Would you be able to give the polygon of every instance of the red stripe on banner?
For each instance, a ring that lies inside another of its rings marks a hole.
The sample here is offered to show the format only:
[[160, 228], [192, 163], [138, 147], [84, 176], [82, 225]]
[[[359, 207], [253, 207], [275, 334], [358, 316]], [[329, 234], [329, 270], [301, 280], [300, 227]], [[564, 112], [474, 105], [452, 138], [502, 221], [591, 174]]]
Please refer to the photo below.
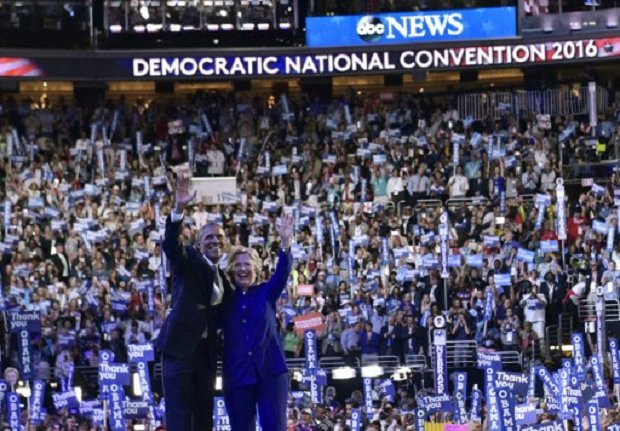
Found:
[[[4, 76], [25, 76], [30, 73], [29, 77], [30, 76], [39, 76], [42, 74], [38, 70], [35, 65], [31, 64], [29, 64], [10, 70], [6, 71], [3, 75]], [[35, 74], [31, 74], [31, 72], [35, 72]]]

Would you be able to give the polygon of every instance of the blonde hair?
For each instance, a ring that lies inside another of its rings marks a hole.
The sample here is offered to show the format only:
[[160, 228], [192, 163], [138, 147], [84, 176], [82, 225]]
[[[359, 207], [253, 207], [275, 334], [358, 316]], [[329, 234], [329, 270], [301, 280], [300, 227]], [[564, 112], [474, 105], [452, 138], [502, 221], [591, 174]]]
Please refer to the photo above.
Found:
[[233, 268], [236, 260], [238, 256], [246, 254], [250, 257], [254, 271], [255, 277], [251, 284], [256, 284], [257, 280], [261, 273], [262, 269], [262, 260], [255, 249], [242, 246], [235, 246], [232, 250], [228, 259], [228, 263], [226, 269], [226, 273], [229, 277], [230, 280], [234, 282], [233, 273]]

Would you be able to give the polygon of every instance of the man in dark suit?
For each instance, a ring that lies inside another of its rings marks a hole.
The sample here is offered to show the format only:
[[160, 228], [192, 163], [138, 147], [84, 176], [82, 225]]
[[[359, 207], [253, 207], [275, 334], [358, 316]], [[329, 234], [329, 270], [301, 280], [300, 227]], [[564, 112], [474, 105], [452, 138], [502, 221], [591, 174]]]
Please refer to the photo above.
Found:
[[65, 283], [68, 283], [71, 271], [71, 267], [69, 261], [69, 259], [64, 249], [64, 243], [59, 241], [55, 245], [56, 253], [51, 256], [52, 262], [58, 271], [59, 280]]
[[231, 291], [227, 280], [217, 264], [224, 250], [225, 240], [222, 228], [216, 224], [207, 224], [199, 231], [195, 247], [182, 245], [179, 237], [185, 207], [196, 195], [189, 192], [190, 172], [181, 168], [177, 173], [177, 181], [175, 193], [175, 207], [166, 222], [165, 235], [162, 246], [172, 270], [172, 301], [170, 313], [162, 326], [156, 346], [162, 352], [164, 393], [166, 405], [166, 428], [172, 431], [211, 431], [213, 427], [212, 419], [217, 357], [216, 323], [214, 318], [215, 306], [221, 304], [225, 291]]

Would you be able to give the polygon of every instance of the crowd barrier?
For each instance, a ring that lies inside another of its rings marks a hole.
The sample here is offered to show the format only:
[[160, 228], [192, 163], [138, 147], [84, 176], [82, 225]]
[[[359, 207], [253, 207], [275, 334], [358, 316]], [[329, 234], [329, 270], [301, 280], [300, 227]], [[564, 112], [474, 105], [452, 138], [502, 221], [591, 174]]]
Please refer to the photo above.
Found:
[[[596, 317], [596, 305], [595, 301], [587, 300], [588, 299], [579, 301], [578, 314], [580, 321], [585, 322], [595, 321]], [[604, 314], [606, 322], [611, 322], [620, 321], [620, 300], [604, 300]]]
[[[470, 118], [474, 120], [482, 120], [488, 118], [497, 119], [516, 113], [521, 116], [526, 116], [538, 114], [561, 115], [586, 115], [589, 111], [589, 101], [588, 87], [570, 87], [566, 86], [561, 88], [549, 89], [542, 91], [533, 91], [519, 90], [512, 92], [470, 93], [457, 96], [457, 108], [461, 118]], [[596, 96], [597, 110], [602, 111], [608, 107], [608, 91], [602, 87], [596, 86]]]

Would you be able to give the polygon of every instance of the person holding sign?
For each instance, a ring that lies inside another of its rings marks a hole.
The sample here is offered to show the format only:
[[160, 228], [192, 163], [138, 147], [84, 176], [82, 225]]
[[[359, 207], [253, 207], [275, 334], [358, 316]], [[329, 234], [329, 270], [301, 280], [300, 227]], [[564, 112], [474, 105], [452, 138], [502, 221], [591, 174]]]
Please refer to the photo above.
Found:
[[224, 396], [232, 431], [246, 431], [254, 428], [257, 407], [262, 430], [284, 431], [286, 427], [286, 413], [288, 390], [288, 373], [276, 321], [276, 303], [287, 284], [292, 264], [290, 249], [293, 233], [293, 217], [283, 215], [278, 231], [280, 237], [281, 247], [275, 272], [268, 281], [258, 283], [257, 276], [261, 273], [262, 263], [255, 250], [244, 247], [236, 247], [230, 255], [227, 271], [236, 290], [231, 298], [225, 302], [221, 315], [221, 321], [224, 337], [223, 372], [223, 384]]
[[196, 246], [183, 245], [179, 238], [185, 206], [197, 196], [189, 192], [190, 176], [189, 168], [178, 168], [175, 195], [175, 206], [167, 221], [162, 247], [171, 265], [173, 286], [171, 311], [162, 327], [155, 346], [163, 353], [163, 378], [166, 407], [166, 428], [173, 431], [190, 430], [213, 430], [212, 418], [214, 397], [217, 351], [216, 321], [213, 306], [221, 304], [225, 292], [231, 292], [229, 283], [217, 264], [224, 250], [225, 240], [222, 228], [216, 224], [208, 223], [201, 228], [197, 236]]

